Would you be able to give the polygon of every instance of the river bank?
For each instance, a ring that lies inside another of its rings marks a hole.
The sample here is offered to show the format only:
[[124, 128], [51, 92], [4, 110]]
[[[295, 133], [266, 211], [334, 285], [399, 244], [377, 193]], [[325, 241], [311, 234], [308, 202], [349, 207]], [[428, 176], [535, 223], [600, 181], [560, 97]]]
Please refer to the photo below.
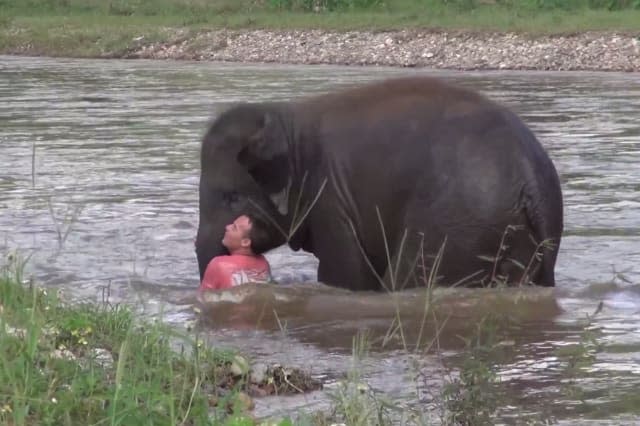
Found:
[[184, 28], [163, 28], [152, 34], [144, 31], [114, 45], [101, 45], [100, 37], [92, 43], [61, 49], [43, 47], [27, 40], [0, 48], [0, 54], [97, 58], [129, 58], [295, 64], [372, 65], [461, 70], [537, 70], [560, 71], [607, 71], [640, 72], [640, 33], [607, 31], [570, 34], [539, 35], [515, 33], [453, 30], [441, 31], [416, 29], [376, 31], [286, 30], [223, 29], [209, 30], [196, 30]]
[[572, 35], [556, 35], [536, 36], [511, 33], [413, 30], [372, 32], [368, 31], [283, 30], [279, 31], [255, 30], [218, 30], [189, 35], [177, 31], [169, 41], [146, 43], [142, 36], [123, 57], [131, 58], [205, 60], [212, 61], [280, 63], [295, 64], [374, 65], [466, 70], [575, 70], [640, 72], [640, 34], [609, 32], [591, 32]]
[[[170, 326], [161, 319], [147, 320], [139, 317], [130, 306], [110, 302], [107, 295], [99, 304], [73, 302], [61, 291], [55, 291], [25, 278], [23, 271], [26, 262], [13, 253], [0, 257], [0, 424], [9, 425], [50, 424], [110, 424], [253, 425], [254, 398], [310, 392], [321, 388], [322, 384], [301, 370], [281, 365], [252, 364], [248, 358], [232, 350], [215, 346], [200, 335], [197, 322], [183, 329]], [[289, 419], [274, 419], [267, 424], [290, 425]]]
[[568, 2], [530, 0], [506, 1], [484, 0], [299, 0], [276, 1], [238, 0], [123, 0], [107, 2], [32, 0], [4, 0], [3, 12], [0, 17], [0, 54], [84, 58], [136, 58], [264, 63], [397, 66], [466, 70], [539, 70], [640, 71], [640, 2], [627, 0], [575, 0]]

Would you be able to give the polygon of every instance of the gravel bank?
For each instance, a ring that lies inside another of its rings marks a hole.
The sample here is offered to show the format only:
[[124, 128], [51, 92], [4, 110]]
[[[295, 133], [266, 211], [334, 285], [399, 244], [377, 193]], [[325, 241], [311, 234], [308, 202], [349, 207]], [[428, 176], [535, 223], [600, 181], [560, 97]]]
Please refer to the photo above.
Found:
[[317, 30], [266, 31], [262, 30], [219, 30], [188, 36], [176, 32], [172, 43], [145, 44], [144, 39], [136, 39], [136, 45], [127, 56], [137, 58], [184, 59], [241, 62], [267, 62], [299, 64], [377, 65], [475, 70], [482, 69], [531, 70], [587, 70], [640, 72], [640, 34], [596, 33], [556, 36], [530, 36], [508, 33], [439, 32], [414, 30], [381, 32], [333, 32]]

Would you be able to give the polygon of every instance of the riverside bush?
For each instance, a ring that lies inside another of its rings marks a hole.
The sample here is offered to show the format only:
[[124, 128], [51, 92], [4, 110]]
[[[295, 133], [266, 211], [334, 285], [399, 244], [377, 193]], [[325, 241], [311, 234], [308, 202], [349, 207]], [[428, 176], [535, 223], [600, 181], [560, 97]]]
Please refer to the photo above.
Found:
[[[237, 394], [233, 388], [223, 398], [214, 384], [220, 382], [225, 365], [231, 357], [230, 353], [203, 347], [192, 337], [180, 333], [159, 322], [136, 321], [132, 310], [120, 305], [69, 304], [50, 291], [25, 282], [22, 272], [23, 263], [10, 254], [7, 264], [0, 266], [0, 425], [65, 425], [88, 424], [133, 425], [209, 425], [220, 424], [227, 416], [227, 406], [233, 406]], [[216, 404], [211, 403], [213, 396], [219, 400]], [[240, 419], [244, 412], [235, 412]]]
[[297, 11], [312, 12], [331, 11], [355, 9], [370, 9], [379, 6], [383, 3], [382, 0], [271, 0], [269, 4], [271, 8], [278, 10]]
[[90, 14], [118, 16], [156, 16], [189, 15], [194, 14], [212, 16], [222, 14], [266, 12], [294, 12], [311, 13], [345, 11], [413, 11], [417, 10], [430, 11], [449, 9], [456, 11], [469, 11], [481, 8], [507, 8], [511, 10], [536, 11], [551, 11], [555, 10], [568, 11], [590, 9], [615, 11], [619, 10], [640, 9], [640, 0], [460, 0], [234, 0], [111, 0], [107, 1], [93, 0], [0, 0], [0, 16], [6, 13], [17, 15], [26, 13], [30, 15], [64, 14]]
[[612, 11], [617, 10], [630, 9], [628, 8], [640, 9], [640, 0], [589, 0], [588, 2], [590, 7], [594, 9], [607, 9]]
[[[555, 10], [570, 11], [584, 9], [606, 9], [612, 11], [628, 9], [640, 9], [640, 0], [495, 0], [495, 5], [514, 9], [518, 9], [534, 11], [550, 11]], [[486, 5], [488, 1], [476, 0], [440, 0], [441, 5], [453, 7], [459, 10], [472, 10], [484, 4]]]

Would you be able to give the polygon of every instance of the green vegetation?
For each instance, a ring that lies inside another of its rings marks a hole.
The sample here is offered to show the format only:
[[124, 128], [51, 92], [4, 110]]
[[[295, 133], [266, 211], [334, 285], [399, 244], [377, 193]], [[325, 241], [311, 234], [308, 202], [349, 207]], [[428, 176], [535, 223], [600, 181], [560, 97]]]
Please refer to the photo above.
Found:
[[[126, 307], [104, 301], [99, 304], [66, 303], [59, 295], [25, 281], [22, 272], [24, 263], [11, 254], [0, 270], [0, 424], [16, 425], [65, 425], [88, 424], [121, 425], [294, 425], [291, 419], [259, 423], [250, 416], [251, 400], [247, 395], [250, 367], [240, 356], [228, 351], [219, 351], [206, 347], [198, 336], [182, 333], [160, 322], [144, 322]], [[431, 424], [427, 420], [431, 414], [423, 410], [402, 408], [376, 394], [367, 384], [362, 374], [362, 362], [366, 360], [371, 343], [366, 334], [358, 334], [354, 339], [352, 367], [329, 395], [334, 403], [332, 413], [298, 414], [295, 425], [326, 426], [337, 421], [350, 425], [392, 425], [400, 417], [412, 420], [412, 424]], [[455, 423], [459, 417], [477, 411], [488, 417], [496, 408], [487, 404], [489, 394], [479, 397], [479, 392], [486, 392], [496, 379], [485, 362], [478, 360], [462, 367], [462, 381], [455, 381], [446, 389], [446, 407]], [[298, 391], [311, 389], [297, 371], [275, 367], [266, 371], [265, 388], [276, 386], [278, 394], [286, 394], [285, 384]], [[478, 352], [470, 346], [474, 358]], [[425, 348], [416, 348], [417, 355]]]
[[[250, 365], [236, 354], [207, 348], [196, 335], [180, 332], [160, 322], [145, 322], [124, 306], [110, 304], [108, 300], [98, 304], [68, 304], [58, 295], [25, 281], [22, 272], [25, 263], [11, 254], [0, 270], [0, 424], [19, 425], [73, 425], [77, 424], [142, 425], [259, 425], [249, 414], [252, 402], [248, 396]], [[431, 424], [435, 413], [424, 407], [401, 407], [371, 389], [361, 373], [373, 342], [365, 332], [354, 336], [352, 367], [329, 395], [333, 402], [332, 413], [296, 414], [295, 423], [289, 419], [261, 424], [324, 426], [338, 422], [350, 425], [393, 425], [400, 417], [416, 425]], [[479, 323], [476, 336], [467, 342], [457, 379], [445, 379], [439, 411], [445, 424], [472, 424], [490, 419], [499, 403], [494, 389], [498, 383], [493, 366], [498, 356], [496, 343], [498, 332], [494, 321], [484, 320]], [[312, 389], [296, 371], [274, 367], [266, 371], [265, 388], [275, 386], [277, 394], [286, 394], [285, 384], [300, 392]], [[430, 341], [411, 349], [403, 339], [405, 351], [416, 355], [416, 377], [420, 377], [422, 355], [438, 348]], [[389, 339], [403, 332], [399, 316], [389, 331]], [[428, 291], [424, 311], [431, 317], [432, 293]]]
[[83, 14], [125, 16], [195, 16], [212, 17], [222, 14], [276, 13], [284, 11], [305, 13], [348, 12], [364, 12], [392, 14], [406, 12], [427, 14], [431, 12], [441, 13], [448, 10], [466, 14], [482, 9], [498, 9], [537, 13], [553, 10], [575, 11], [588, 9], [613, 11], [632, 9], [640, 9], [640, 1], [636, 0], [236, 0], [111, 0], [107, 1], [93, 0], [0, 0], [0, 7], [11, 14], [51, 16], [58, 14]]
[[445, 424], [460, 424], [464, 425], [491, 424], [492, 417], [500, 404], [505, 404], [497, 396], [496, 388], [499, 381], [494, 368], [501, 351], [497, 337], [498, 327], [498, 319], [488, 316], [477, 324], [476, 335], [470, 339], [465, 339], [465, 355], [458, 377], [454, 378], [444, 385], [443, 398], [446, 407], [445, 416]]
[[22, 266], [12, 257], [0, 270], [0, 424], [7, 425], [170, 425], [255, 424], [246, 414], [250, 400], [244, 392], [244, 379], [235, 377], [230, 371], [239, 356], [228, 352], [211, 350], [198, 341], [197, 336], [181, 335], [160, 322], [141, 322], [128, 308], [108, 304], [67, 304], [56, 295], [31, 285], [23, 285]]
[[638, 31], [640, 19], [640, 0], [107, 0], [0, 0], [0, 52], [28, 52], [32, 54], [64, 55], [81, 57], [98, 56], [121, 56], [145, 43], [176, 40], [206, 30], [221, 28], [309, 29], [314, 28], [337, 30], [363, 29], [374, 30], [419, 28], [476, 31], [514, 31], [534, 34], [578, 32], [592, 30]]
[[[444, 360], [445, 372], [435, 379], [424, 368], [429, 362], [423, 355], [439, 353], [438, 335], [446, 322], [436, 319], [435, 336], [425, 337], [425, 344], [410, 348], [405, 341], [400, 317], [392, 325], [387, 340], [395, 338], [404, 342], [404, 353], [415, 355], [408, 372], [432, 395], [435, 405], [400, 405], [369, 386], [362, 372], [374, 342], [365, 330], [354, 337], [352, 367], [328, 394], [333, 404], [330, 413], [292, 413], [295, 418], [260, 423], [250, 415], [251, 401], [248, 396], [251, 368], [245, 360], [232, 352], [214, 350], [203, 345], [197, 334], [180, 332], [160, 322], [143, 321], [127, 308], [104, 301], [98, 304], [69, 304], [57, 295], [24, 280], [22, 273], [23, 263], [13, 256], [0, 268], [0, 425], [71, 425], [82, 424], [125, 425], [277, 425], [326, 426], [333, 424], [386, 426], [399, 423], [422, 425], [434, 424], [461, 425], [491, 424], [500, 408], [517, 404], [505, 390], [496, 371], [500, 365], [513, 359], [515, 344], [505, 340], [517, 319], [490, 313], [476, 323], [468, 339], [464, 339], [464, 350], [455, 356], [451, 368]], [[582, 403], [578, 408], [584, 416], [607, 419], [614, 413], [638, 413], [638, 397], [632, 392], [623, 394], [606, 404], [594, 404], [588, 401], [599, 398], [601, 390], [583, 390], [581, 380], [590, 377], [585, 370], [595, 362], [595, 354], [604, 349], [593, 326], [593, 318], [600, 312], [601, 306], [579, 327], [580, 337], [576, 344], [559, 349], [557, 355], [563, 362], [563, 395]], [[274, 367], [266, 372], [265, 387], [277, 387], [276, 394], [288, 393], [281, 385], [291, 386], [297, 391], [311, 389], [289, 369]], [[432, 296], [429, 292], [425, 304], [426, 316], [432, 317]], [[529, 414], [530, 421], [542, 420]]]

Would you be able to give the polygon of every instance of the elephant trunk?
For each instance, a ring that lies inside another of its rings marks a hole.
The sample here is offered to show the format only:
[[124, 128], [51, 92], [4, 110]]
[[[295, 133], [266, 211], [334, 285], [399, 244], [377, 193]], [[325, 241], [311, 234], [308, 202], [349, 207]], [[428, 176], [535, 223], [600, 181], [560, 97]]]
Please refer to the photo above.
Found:
[[217, 256], [228, 254], [227, 250], [222, 244], [222, 240], [224, 232], [224, 224], [217, 226], [204, 222], [206, 223], [201, 222], [198, 229], [195, 244], [195, 250], [199, 268], [200, 280], [203, 279], [207, 266], [212, 259]]

